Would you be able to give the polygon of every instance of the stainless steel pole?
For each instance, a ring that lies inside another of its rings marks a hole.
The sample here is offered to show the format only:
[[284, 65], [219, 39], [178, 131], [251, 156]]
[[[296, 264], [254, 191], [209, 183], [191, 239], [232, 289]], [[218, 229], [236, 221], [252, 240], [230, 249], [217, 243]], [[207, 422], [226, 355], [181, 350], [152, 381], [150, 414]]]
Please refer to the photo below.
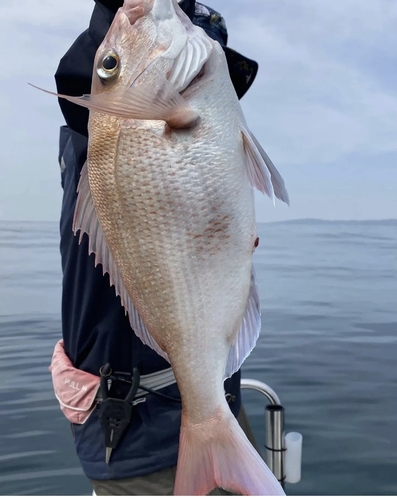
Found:
[[278, 480], [279, 480], [282, 484], [285, 478], [284, 469], [284, 455], [285, 451], [284, 438], [284, 406], [272, 404], [267, 406], [265, 411], [266, 419], [266, 440], [265, 444], [266, 452], [266, 463]]

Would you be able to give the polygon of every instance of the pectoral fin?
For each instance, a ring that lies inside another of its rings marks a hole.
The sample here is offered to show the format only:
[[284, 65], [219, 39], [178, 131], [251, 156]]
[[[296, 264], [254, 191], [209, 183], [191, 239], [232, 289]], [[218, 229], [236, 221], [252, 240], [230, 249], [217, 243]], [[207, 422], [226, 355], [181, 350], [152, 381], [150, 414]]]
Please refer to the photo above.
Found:
[[[212, 51], [212, 42], [209, 41], [206, 36], [203, 36], [201, 29], [195, 26], [187, 29], [188, 35], [183, 48], [175, 60], [173, 67], [168, 77], [169, 81], [177, 88], [181, 91], [187, 88], [194, 78], [198, 75], [209, 58]], [[189, 23], [191, 27], [190, 20]]]
[[159, 75], [155, 83], [144, 83], [130, 87], [125, 90], [121, 90], [109, 91], [93, 95], [87, 94], [79, 97], [73, 96], [69, 96], [48, 91], [29, 83], [33, 87], [60, 98], [63, 98], [73, 103], [87, 108], [90, 110], [100, 112], [127, 119], [148, 120], [163, 120], [172, 128], [176, 129], [189, 128], [195, 125], [199, 118], [196, 112], [192, 109], [169, 81]]

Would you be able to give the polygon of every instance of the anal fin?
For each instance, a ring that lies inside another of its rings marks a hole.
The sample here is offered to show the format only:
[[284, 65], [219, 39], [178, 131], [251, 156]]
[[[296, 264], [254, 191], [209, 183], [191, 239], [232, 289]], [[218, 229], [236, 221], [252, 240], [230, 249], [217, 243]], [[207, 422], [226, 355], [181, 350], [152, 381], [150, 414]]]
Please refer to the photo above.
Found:
[[251, 284], [249, 296], [246, 309], [240, 329], [230, 350], [224, 375], [225, 379], [231, 377], [241, 366], [244, 361], [249, 355], [255, 346], [261, 330], [261, 314], [259, 294], [255, 278], [254, 270], [252, 268], [251, 279]]

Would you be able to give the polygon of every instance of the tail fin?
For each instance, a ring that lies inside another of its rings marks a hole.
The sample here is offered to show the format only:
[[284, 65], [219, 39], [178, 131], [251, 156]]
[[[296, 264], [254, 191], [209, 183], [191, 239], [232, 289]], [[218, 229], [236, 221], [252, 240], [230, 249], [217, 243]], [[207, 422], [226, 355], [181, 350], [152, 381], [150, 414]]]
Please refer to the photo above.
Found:
[[174, 491], [174, 495], [205, 495], [214, 489], [218, 487], [231, 492], [244, 495], [286, 495], [278, 481], [248, 440], [235, 418], [231, 415], [223, 413], [222, 418], [210, 419], [195, 425], [188, 423], [186, 417], [182, 418], [178, 464]]

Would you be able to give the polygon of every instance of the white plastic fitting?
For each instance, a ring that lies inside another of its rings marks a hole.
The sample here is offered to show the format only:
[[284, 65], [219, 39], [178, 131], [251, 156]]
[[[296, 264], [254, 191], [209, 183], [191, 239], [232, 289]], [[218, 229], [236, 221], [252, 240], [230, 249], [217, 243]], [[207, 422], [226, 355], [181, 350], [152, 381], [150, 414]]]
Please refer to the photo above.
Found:
[[284, 468], [285, 478], [285, 482], [290, 483], [298, 483], [301, 479], [302, 448], [303, 437], [301, 433], [295, 432], [291, 432], [285, 435], [285, 449], [286, 447], [285, 456]]

